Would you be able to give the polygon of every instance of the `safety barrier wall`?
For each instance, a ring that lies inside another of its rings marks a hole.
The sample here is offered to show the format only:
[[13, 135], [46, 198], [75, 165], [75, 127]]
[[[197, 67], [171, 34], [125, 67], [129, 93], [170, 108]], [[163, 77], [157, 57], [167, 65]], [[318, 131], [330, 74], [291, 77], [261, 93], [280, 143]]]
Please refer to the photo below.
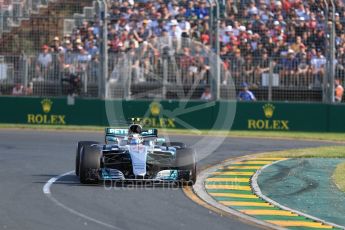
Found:
[[[273, 130], [288, 131], [345, 132], [345, 105], [290, 103], [281, 103], [261, 102], [251, 103], [228, 101], [207, 102], [193, 101], [175, 101], [171, 100], [159, 101], [109, 100], [87, 99], [79, 99], [69, 100], [65, 98], [14, 97], [0, 97], [2, 108], [0, 115], [0, 123], [48, 125], [91, 125], [98, 126], [119, 125], [123, 126], [130, 117], [140, 118], [144, 125], [160, 128], [165, 127], [169, 128], [190, 129], [196, 133], [200, 129], [207, 129], [226, 130], [230, 129], [235, 130]], [[234, 118], [232, 128], [230, 121]]]

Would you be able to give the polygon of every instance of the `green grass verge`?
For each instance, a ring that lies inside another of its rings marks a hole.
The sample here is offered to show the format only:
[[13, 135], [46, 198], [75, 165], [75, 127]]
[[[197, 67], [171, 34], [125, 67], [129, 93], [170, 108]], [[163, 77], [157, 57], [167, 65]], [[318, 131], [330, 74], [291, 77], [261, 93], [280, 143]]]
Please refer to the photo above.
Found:
[[341, 163], [336, 167], [336, 168], [332, 176], [332, 178], [334, 182], [338, 187], [341, 191], [345, 192], [345, 162]]
[[[272, 157], [295, 158], [310, 158], [314, 157], [321, 158], [345, 158], [345, 146], [325, 146], [321, 147], [311, 148], [285, 150], [266, 153], [262, 153], [255, 155], [258, 157]], [[345, 161], [337, 166], [332, 176], [333, 181], [338, 187], [341, 191], [345, 192]]]
[[[264, 131], [214, 131], [200, 130], [192, 131], [194, 130], [172, 129], [159, 129], [160, 133], [177, 134], [185, 135], [189, 134], [194, 135], [206, 135], [219, 136], [236, 137], [259, 138], [265, 138], [288, 139], [300, 139], [309, 140], [330, 141], [341, 142], [345, 143], [345, 133], [328, 133], [296, 132]], [[59, 130], [76, 131], [82, 131], [103, 132], [105, 127], [97, 126], [75, 126], [71, 125], [65, 126], [43, 125], [14, 124], [0, 124], [0, 128], [21, 129]]]
[[320, 147], [310, 148], [298, 149], [294, 149], [286, 150], [271, 152], [257, 154], [256, 156], [263, 157], [273, 157], [294, 158], [311, 158], [315, 157], [320, 158], [345, 158], [345, 146], [324, 146]]
[[[325, 146], [321, 147], [311, 148], [298, 149], [294, 149], [286, 150], [271, 152], [256, 154], [255, 157], [271, 157], [294, 158], [345, 158], [345, 146]], [[337, 166], [332, 176], [333, 181], [338, 187], [341, 191], [345, 192], [345, 161]]]

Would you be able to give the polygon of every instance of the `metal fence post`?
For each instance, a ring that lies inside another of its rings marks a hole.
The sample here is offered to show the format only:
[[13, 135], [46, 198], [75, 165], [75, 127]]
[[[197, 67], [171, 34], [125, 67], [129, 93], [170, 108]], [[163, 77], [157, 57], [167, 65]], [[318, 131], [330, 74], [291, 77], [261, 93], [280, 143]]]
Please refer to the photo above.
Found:
[[336, 65], [335, 58], [335, 24], [334, 26], [335, 20], [335, 5], [333, 0], [330, 0], [332, 7], [332, 20], [330, 24], [331, 28], [330, 29], [330, 47], [329, 45], [330, 51], [330, 72], [329, 85], [328, 83], [329, 89], [329, 102], [332, 103], [334, 102], [334, 90], [335, 70], [335, 63]]
[[272, 101], [272, 93], [273, 77], [273, 62], [271, 59], [269, 62], [269, 72], [268, 87], [268, 101]]
[[107, 14], [108, 16], [107, 5], [106, 0], [102, 0], [102, 3], [103, 7], [101, 13], [101, 17], [102, 27], [101, 31], [102, 35], [102, 42], [101, 55], [102, 59], [101, 64], [102, 62], [100, 81], [98, 81], [99, 83], [99, 87], [98, 95], [100, 98], [104, 98], [108, 97], [108, 86], [107, 88], [108, 82], [108, 52], [107, 45], [108, 41], [107, 36], [108, 36], [107, 25]]
[[325, 70], [326, 70], [321, 83], [322, 87], [322, 99], [323, 103], [328, 103], [329, 101], [328, 83], [329, 81], [330, 63], [329, 41], [328, 40], [329, 33], [328, 20], [329, 6], [327, 0], [324, 0], [325, 8], [325, 30], [326, 34], [325, 43], [325, 49], [326, 63]]
[[220, 50], [219, 35], [219, 14], [219, 4], [217, 0], [215, 1], [216, 5], [216, 39], [215, 37], [216, 45], [216, 59], [217, 57], [216, 66], [216, 95], [216, 100], [219, 100], [220, 98], [220, 83], [221, 79], [220, 72], [221, 62], [219, 54], [220, 54]]
[[21, 57], [22, 61], [22, 71], [23, 81], [24, 87], [27, 87], [28, 85], [28, 66], [27, 55], [26, 57], [25, 53], [22, 53]]
[[167, 92], [166, 88], [168, 80], [167, 81], [168, 77], [168, 62], [166, 58], [164, 58], [163, 61], [163, 79], [162, 94], [162, 98], [165, 99], [166, 97], [166, 92]]

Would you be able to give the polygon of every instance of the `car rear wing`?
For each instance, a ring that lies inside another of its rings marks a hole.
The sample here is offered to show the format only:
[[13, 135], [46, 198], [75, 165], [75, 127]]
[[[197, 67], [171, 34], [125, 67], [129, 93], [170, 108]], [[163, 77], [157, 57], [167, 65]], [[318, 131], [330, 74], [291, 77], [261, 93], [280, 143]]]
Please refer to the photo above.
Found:
[[[108, 137], [115, 137], [122, 138], [128, 135], [128, 129], [122, 128], [105, 128], [105, 136]], [[158, 130], [156, 129], [149, 129], [145, 130], [142, 130], [141, 135], [144, 137], [157, 137], [158, 135]]]

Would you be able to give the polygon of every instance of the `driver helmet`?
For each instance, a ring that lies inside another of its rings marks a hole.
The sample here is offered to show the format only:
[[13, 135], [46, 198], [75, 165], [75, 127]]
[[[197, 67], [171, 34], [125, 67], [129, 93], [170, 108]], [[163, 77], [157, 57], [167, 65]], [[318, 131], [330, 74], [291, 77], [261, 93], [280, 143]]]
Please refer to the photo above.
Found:
[[136, 145], [141, 144], [142, 140], [141, 139], [138, 135], [133, 135], [131, 139], [130, 137], [130, 145]]
[[142, 128], [141, 126], [137, 124], [134, 124], [130, 126], [129, 129], [128, 133], [131, 134], [140, 134], [142, 132]]

